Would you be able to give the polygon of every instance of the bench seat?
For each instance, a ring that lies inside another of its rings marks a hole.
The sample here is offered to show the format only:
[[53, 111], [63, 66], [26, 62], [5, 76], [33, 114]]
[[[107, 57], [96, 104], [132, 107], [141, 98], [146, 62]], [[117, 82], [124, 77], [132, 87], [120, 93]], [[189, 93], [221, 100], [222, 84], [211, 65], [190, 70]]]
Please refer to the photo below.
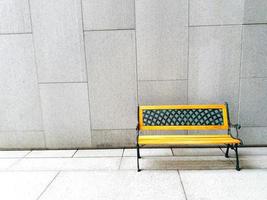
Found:
[[229, 135], [225, 134], [226, 135], [140, 135], [138, 138], [138, 144], [141, 145], [192, 145], [204, 145], [211, 144], [209, 145], [216, 144], [223, 144], [221, 145], [228, 144], [240, 144], [240, 140], [233, 138]]

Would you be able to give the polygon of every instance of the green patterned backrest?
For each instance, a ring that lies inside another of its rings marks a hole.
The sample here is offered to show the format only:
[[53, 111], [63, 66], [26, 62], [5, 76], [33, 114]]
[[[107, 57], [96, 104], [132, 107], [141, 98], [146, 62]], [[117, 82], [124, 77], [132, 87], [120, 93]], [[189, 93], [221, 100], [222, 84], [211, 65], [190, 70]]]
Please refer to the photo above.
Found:
[[216, 129], [228, 129], [227, 109], [225, 105], [180, 105], [158, 106], [139, 106], [139, 128], [142, 130], [183, 130]]

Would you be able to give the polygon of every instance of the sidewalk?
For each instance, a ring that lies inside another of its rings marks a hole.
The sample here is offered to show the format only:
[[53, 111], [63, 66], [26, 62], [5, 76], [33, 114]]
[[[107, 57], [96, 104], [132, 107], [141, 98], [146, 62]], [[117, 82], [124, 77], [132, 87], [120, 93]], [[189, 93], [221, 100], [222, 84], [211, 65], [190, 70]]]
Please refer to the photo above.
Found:
[[0, 151], [0, 199], [7, 200], [49, 200], [100, 200], [104, 199], [125, 200], [133, 199], [152, 200], [216, 200], [267, 199], [267, 192], [266, 188], [267, 182], [267, 148], [240, 148], [240, 161], [242, 169], [239, 173], [235, 169], [235, 159], [232, 151], [229, 159], [225, 158], [223, 153], [224, 149], [214, 148], [187, 148], [166, 148], [162, 149], [141, 149], [141, 156], [145, 156], [140, 161], [142, 172], [136, 173], [136, 149], [130, 149], [82, 150], [57, 150], [35, 151]]

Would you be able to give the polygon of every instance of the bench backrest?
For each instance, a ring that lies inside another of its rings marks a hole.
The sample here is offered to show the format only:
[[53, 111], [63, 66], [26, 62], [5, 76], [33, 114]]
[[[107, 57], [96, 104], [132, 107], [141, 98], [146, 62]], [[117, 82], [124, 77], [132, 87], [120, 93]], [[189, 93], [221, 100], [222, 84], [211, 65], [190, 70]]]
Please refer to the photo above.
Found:
[[227, 104], [219, 104], [217, 105], [167, 105], [145, 106], [139, 106], [138, 117], [138, 129], [141, 130], [208, 130], [221, 129], [225, 130], [228, 129], [228, 109]]

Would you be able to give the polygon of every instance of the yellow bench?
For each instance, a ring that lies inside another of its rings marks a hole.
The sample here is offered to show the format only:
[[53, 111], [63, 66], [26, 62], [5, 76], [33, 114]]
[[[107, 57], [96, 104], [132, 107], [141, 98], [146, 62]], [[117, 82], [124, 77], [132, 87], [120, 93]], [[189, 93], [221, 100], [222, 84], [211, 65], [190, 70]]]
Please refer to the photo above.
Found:
[[[140, 147], [146, 145], [167, 145], [171, 146], [176, 145], [226, 145], [227, 149], [224, 157], [228, 157], [229, 147], [235, 151], [236, 159], [236, 170], [240, 171], [238, 156], [238, 147], [241, 143], [241, 141], [238, 137], [238, 130], [242, 127], [237, 124], [231, 124], [229, 117], [228, 104], [224, 104], [212, 105], [167, 105], [145, 106], [138, 106], [137, 144], [137, 170], [140, 171], [139, 163], [140, 155]], [[153, 130], [225, 130], [228, 132], [224, 134], [181, 135], [140, 135], [141, 131], [150, 131]], [[235, 128], [237, 135], [237, 139], [231, 135], [231, 127]]]

